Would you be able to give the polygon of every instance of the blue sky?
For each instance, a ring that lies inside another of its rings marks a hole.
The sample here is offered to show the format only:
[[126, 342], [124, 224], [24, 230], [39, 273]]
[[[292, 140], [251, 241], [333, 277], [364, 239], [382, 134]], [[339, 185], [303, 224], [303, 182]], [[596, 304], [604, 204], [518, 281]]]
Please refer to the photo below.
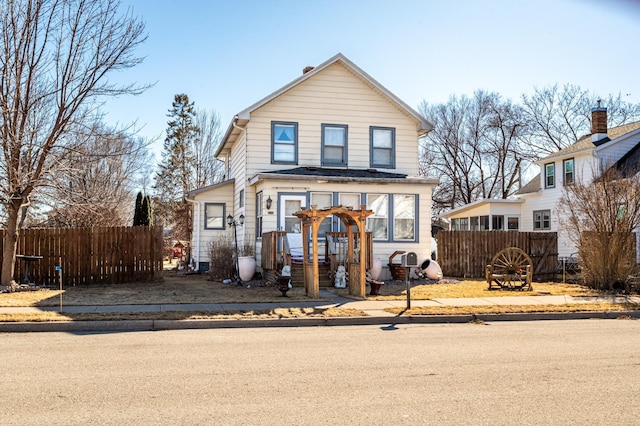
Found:
[[424, 100], [432, 104], [446, 102], [451, 95], [469, 95], [478, 89], [497, 92], [513, 100], [537, 87], [571, 83], [600, 95], [621, 93], [629, 102], [640, 103], [640, 2], [633, 0], [421, 0], [289, 0], [277, 1], [223, 0], [122, 0], [122, 4], [144, 19], [149, 37], [137, 52], [146, 58], [141, 65], [113, 76], [114, 81], [156, 84], [142, 95], [111, 100], [105, 106], [106, 122], [124, 124], [136, 121], [142, 137], [159, 139], [154, 149], [158, 153], [165, 135], [167, 114], [175, 94], [186, 93], [198, 108], [218, 111], [224, 131], [236, 113], [297, 77], [306, 65], [316, 65], [340, 52], [415, 109]]

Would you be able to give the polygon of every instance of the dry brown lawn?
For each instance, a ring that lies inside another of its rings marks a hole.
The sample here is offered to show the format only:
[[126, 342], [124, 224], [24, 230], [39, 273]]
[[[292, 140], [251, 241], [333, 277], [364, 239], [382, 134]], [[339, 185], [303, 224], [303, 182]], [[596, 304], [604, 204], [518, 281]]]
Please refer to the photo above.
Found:
[[[307, 297], [302, 286], [298, 285], [290, 290], [285, 300], [275, 286], [261, 286], [259, 282], [253, 281], [249, 287], [224, 284], [216, 281], [210, 281], [206, 275], [179, 275], [171, 271], [166, 271], [162, 282], [81, 286], [67, 288], [63, 290], [47, 290], [0, 293], [0, 307], [18, 307], [59, 306], [61, 295], [64, 306], [103, 305], [213, 303], [261, 303], [291, 301], [322, 301], [326, 299], [312, 299]], [[9, 314], [0, 314], [0, 321], [45, 321], [120, 320], [134, 319], [145, 320], [174, 319], [218, 319], [326, 317], [366, 316], [361, 310], [334, 308], [325, 309], [313, 308], [275, 308], [257, 311], [249, 310], [222, 312], [188, 311], [117, 313], [103, 313], [61, 314], [54, 312]], [[450, 279], [443, 283], [412, 283], [411, 298], [415, 300], [446, 298], [500, 297], [505, 296], [528, 296], [538, 294], [585, 296], [598, 296], [597, 292], [576, 284], [548, 283], [534, 283], [532, 291], [510, 291], [488, 290], [486, 282], [477, 280], [456, 280]], [[533, 312], [566, 312], [592, 310], [621, 311], [638, 309], [638, 306], [603, 304], [578, 304], [572, 305], [539, 306], [513, 306], [433, 307], [415, 308], [402, 314], [406, 315]], [[370, 300], [402, 300], [406, 298], [406, 286], [395, 282], [383, 286], [380, 296], [369, 297]], [[349, 297], [345, 290], [329, 289], [337, 294]], [[403, 309], [390, 310], [398, 315]]]
[[324, 309], [311, 307], [307, 308], [279, 308], [260, 310], [206, 312], [208, 311], [177, 311], [143, 312], [81, 313], [64, 313], [52, 312], [30, 313], [0, 313], [0, 322], [44, 322], [67, 321], [111, 321], [134, 320], [186, 320], [219, 319], [272, 319], [295, 318], [321, 318], [367, 316], [363, 311], [355, 309], [348, 309], [332, 307]]
[[[540, 294], [582, 296], [597, 296], [601, 294], [583, 285], [551, 282], [532, 284], [533, 291], [507, 290], [489, 290], [485, 280], [464, 280], [446, 279], [444, 283], [411, 284], [411, 298], [415, 300], [427, 300], [445, 298], [474, 298], [520, 296], [528, 296]], [[388, 285], [382, 285], [380, 296], [369, 296], [368, 300], [406, 300], [406, 285], [395, 282]], [[348, 297], [346, 290], [335, 289], [336, 293]]]
[[[84, 306], [91, 305], [163, 304], [212, 303], [237, 303], [280, 302], [284, 299], [276, 288], [272, 286], [258, 286], [259, 282], [252, 282], [250, 287], [224, 284], [218, 281], [209, 281], [207, 275], [178, 275], [174, 272], [165, 271], [163, 281], [159, 282], [118, 284], [110, 285], [103, 284], [99, 285], [69, 287], [62, 290], [50, 290], [28, 291], [0, 294], [0, 306], [59, 306], [61, 293], [64, 305]], [[322, 300], [324, 299], [309, 299], [301, 286], [290, 289], [285, 300], [296, 301]]]
[[459, 306], [415, 307], [408, 310], [400, 307], [396, 308], [387, 308], [385, 311], [399, 315], [457, 315], [490, 314], [527, 313], [573, 312], [617, 312], [636, 311], [640, 310], [640, 305], [629, 303], [573, 303], [575, 304], [551, 305], [502, 305], [480, 306]]
[[[80, 286], [69, 287], [63, 290], [50, 290], [28, 291], [0, 294], [0, 307], [18, 306], [59, 306], [61, 294], [63, 305], [72, 306], [103, 305], [212, 303], [266, 303], [270, 302], [324, 300], [307, 298], [303, 286], [295, 285], [287, 294], [287, 299], [283, 298], [275, 286], [261, 286], [259, 281], [252, 282], [249, 287], [209, 280], [207, 275], [178, 275], [174, 272], [165, 271], [164, 280], [159, 282]], [[488, 290], [486, 282], [477, 280], [449, 280], [445, 283], [427, 284], [411, 284], [411, 298], [415, 300], [425, 300], [443, 298], [499, 297], [508, 296], [528, 296], [542, 293], [555, 295], [596, 296], [600, 294], [586, 287], [575, 284], [549, 283], [533, 283], [533, 291], [512, 291]], [[406, 286], [397, 284], [382, 286], [381, 296], [369, 296], [368, 300], [402, 300], [406, 298]], [[349, 297], [347, 290], [328, 288], [340, 296]]]

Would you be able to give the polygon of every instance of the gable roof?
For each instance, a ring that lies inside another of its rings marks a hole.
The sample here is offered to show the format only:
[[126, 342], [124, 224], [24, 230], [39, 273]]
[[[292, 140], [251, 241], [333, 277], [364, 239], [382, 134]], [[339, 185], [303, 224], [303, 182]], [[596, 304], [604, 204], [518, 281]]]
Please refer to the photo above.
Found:
[[[604, 146], [606, 142], [613, 141], [632, 132], [637, 131], [640, 127], [640, 121], [608, 129], [607, 137], [594, 143], [591, 138], [591, 134], [583, 136], [570, 146], [539, 160], [536, 164], [543, 164], [556, 159], [570, 157], [578, 153], [585, 152]], [[632, 167], [637, 169], [640, 161], [640, 152], [639, 143], [620, 159], [614, 166], [621, 170], [630, 170]], [[540, 176], [539, 172], [535, 177], [514, 194], [517, 195], [534, 193], [542, 189]]]
[[538, 173], [536, 176], [525, 185], [518, 190], [515, 194], [516, 195], [531, 193], [534, 193], [540, 190], [541, 190], [541, 178], [540, 180], [541, 173]]
[[635, 122], [624, 125], [611, 128], [607, 130], [607, 137], [594, 143], [592, 140], [592, 134], [586, 135], [580, 138], [573, 144], [567, 147], [539, 160], [538, 163], [543, 163], [549, 160], [567, 156], [580, 152], [589, 150], [601, 146], [606, 142], [613, 141], [623, 136], [640, 128], [640, 121]]
[[419, 134], [425, 134], [433, 129], [433, 125], [420, 114], [392, 93], [368, 74], [348, 59], [342, 53], [338, 53], [324, 62], [298, 77], [289, 83], [273, 92], [250, 106], [239, 112], [232, 120], [215, 154], [216, 158], [231, 138], [238, 135], [240, 131], [236, 126], [238, 121], [249, 121], [251, 113], [289, 90], [324, 70], [331, 65], [335, 63], [340, 63], [348, 69], [363, 82], [406, 114], [417, 121]]

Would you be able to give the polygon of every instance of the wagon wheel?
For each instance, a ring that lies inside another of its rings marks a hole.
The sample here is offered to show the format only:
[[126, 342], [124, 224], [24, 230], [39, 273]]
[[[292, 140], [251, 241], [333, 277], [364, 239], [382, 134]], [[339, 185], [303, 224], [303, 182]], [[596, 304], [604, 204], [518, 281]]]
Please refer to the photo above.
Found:
[[516, 247], [509, 247], [498, 252], [492, 260], [493, 275], [499, 277], [499, 282], [502, 287], [515, 288], [519, 288], [530, 287], [527, 274], [527, 267], [531, 267], [532, 263], [531, 258], [522, 250]]

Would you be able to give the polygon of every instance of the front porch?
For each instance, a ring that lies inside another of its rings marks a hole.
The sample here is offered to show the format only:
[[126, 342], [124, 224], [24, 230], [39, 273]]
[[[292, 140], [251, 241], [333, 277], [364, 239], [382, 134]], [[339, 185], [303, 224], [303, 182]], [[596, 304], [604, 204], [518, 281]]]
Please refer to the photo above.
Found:
[[[320, 210], [313, 207], [309, 210], [303, 210], [295, 214], [302, 221], [302, 233], [297, 235], [302, 238], [300, 247], [292, 247], [292, 238], [285, 231], [273, 231], [262, 234], [261, 263], [264, 279], [274, 283], [285, 265], [292, 265], [292, 281], [304, 284], [307, 295], [318, 298], [319, 286], [332, 286], [339, 267], [343, 266], [346, 272], [349, 294], [363, 298], [366, 293], [366, 271], [372, 267], [373, 240], [371, 233], [364, 231], [366, 217], [372, 213], [362, 208], [358, 210], [337, 206]], [[337, 216], [346, 226], [347, 232], [327, 232], [323, 241], [319, 241], [317, 225], [328, 215]], [[302, 278], [295, 273], [302, 268]], [[354, 232], [355, 227], [359, 232]]]

